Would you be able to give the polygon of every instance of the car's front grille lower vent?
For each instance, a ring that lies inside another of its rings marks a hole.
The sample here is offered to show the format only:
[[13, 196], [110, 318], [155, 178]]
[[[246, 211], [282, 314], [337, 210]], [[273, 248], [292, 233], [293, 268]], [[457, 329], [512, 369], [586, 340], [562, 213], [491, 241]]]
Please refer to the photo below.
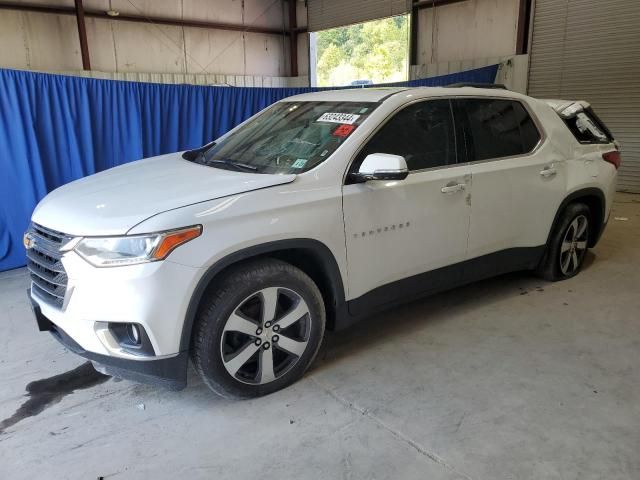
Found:
[[31, 237], [31, 246], [27, 250], [27, 265], [32, 282], [32, 292], [44, 301], [59, 308], [63, 305], [66, 291], [68, 278], [61, 260], [62, 254], [59, 249], [73, 238], [62, 233], [32, 223], [29, 229], [29, 233]]

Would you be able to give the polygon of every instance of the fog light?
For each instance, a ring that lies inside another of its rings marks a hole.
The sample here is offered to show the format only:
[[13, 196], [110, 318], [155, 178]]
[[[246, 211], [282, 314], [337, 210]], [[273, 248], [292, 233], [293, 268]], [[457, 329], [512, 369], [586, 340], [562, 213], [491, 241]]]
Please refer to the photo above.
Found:
[[127, 327], [127, 331], [129, 338], [134, 345], [139, 345], [141, 339], [139, 327], [135, 324], [128, 324]]
[[154, 356], [155, 352], [148, 334], [143, 325], [136, 323], [131, 323], [111, 322], [107, 325], [109, 330], [120, 347], [126, 352], [142, 356]]

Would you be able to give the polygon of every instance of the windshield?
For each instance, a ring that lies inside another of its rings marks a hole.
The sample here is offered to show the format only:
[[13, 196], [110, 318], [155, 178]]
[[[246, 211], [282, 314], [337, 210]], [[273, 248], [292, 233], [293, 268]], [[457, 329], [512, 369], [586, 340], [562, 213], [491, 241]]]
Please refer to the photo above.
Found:
[[219, 142], [186, 153], [183, 158], [215, 167], [251, 172], [277, 174], [301, 173], [313, 168], [328, 158], [341, 145], [379, 104], [369, 102], [279, 102]]

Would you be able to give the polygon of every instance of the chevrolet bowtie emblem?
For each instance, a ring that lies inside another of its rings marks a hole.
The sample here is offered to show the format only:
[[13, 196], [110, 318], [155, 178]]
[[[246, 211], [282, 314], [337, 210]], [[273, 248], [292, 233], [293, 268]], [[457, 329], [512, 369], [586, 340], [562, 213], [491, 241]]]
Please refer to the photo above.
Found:
[[26, 250], [30, 249], [34, 246], [35, 242], [34, 238], [33, 237], [30, 232], [26, 232], [23, 236], [23, 243]]

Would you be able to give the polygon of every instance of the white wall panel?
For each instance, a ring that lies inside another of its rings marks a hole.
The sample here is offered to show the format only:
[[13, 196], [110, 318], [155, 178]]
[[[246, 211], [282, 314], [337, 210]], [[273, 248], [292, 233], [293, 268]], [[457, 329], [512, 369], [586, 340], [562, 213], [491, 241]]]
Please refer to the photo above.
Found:
[[238, 72], [246, 75], [257, 75], [284, 76], [289, 73], [289, 40], [281, 36], [248, 33], [244, 36], [246, 57], [244, 69]]
[[[283, 26], [283, 6], [280, 0], [254, 0], [250, 1], [245, 1], [245, 8], [244, 21], [245, 25], [268, 27], [281, 29]], [[284, 17], [288, 18], [288, 11], [284, 10]], [[240, 0], [233, 0], [232, 1], [237, 2]]]
[[176, 18], [180, 18], [182, 13], [182, 0], [172, 1], [144, 0], [111, 0], [111, 8], [124, 14], [137, 15], [146, 15], [154, 17]]
[[7, 68], [29, 68], [30, 62], [29, 53], [29, 48], [27, 47], [25, 33], [23, 23], [23, 13], [16, 11], [5, 11], [1, 13], [0, 30], [0, 66]]
[[[273, 77], [289, 75], [289, 39], [280, 35], [250, 33], [189, 27], [180, 27], [92, 18], [86, 17], [86, 23], [91, 63], [94, 70], [127, 73], [139, 73], [200, 74], [205, 66], [205, 73]], [[76, 71], [82, 68], [75, 16], [1, 10], [0, 15], [0, 67], [28, 69], [43, 71]], [[280, 0], [132, 0], [133, 5], [127, 0], [83, 0], [86, 10], [107, 11], [110, 7], [122, 14], [193, 20], [284, 29], [288, 18], [288, 11]], [[37, 0], [38, 4], [69, 7], [74, 5], [74, 0]], [[301, 72], [308, 72], [308, 60], [306, 51], [302, 54], [299, 47], [299, 68]], [[297, 1], [298, 18], [307, 19], [304, 2]], [[305, 34], [300, 34], [298, 43], [304, 42]], [[35, 3], [28, 0], [17, 0], [23, 3]]]
[[114, 22], [112, 26], [113, 30], [113, 40], [116, 50], [117, 72], [185, 72], [185, 61], [183, 35], [183, 29], [180, 27], [134, 23], [130, 22]]
[[[12, 3], [33, 4], [44, 5], [48, 6], [63, 7], [74, 7], [74, 0], [42, 0], [37, 2], [33, 0], [13, 0]], [[99, 0], [88, 0], [91, 1], [101, 1]]]
[[[87, 41], [90, 46], [90, 55], [91, 67], [96, 70], [103, 71], [118, 71], [115, 45], [113, 33], [114, 23], [107, 20], [91, 18], [86, 18], [85, 20], [87, 35]], [[91, 48], [97, 45], [101, 46], [98, 48]]]
[[516, 51], [516, 42], [519, 0], [468, 0], [463, 2], [423, 9], [419, 11], [418, 30], [418, 64], [426, 64], [498, 56], [514, 55]]
[[[110, 0], [83, 0], [83, 5], [85, 10], [92, 10], [105, 12], [110, 9]], [[59, 0], [60, 2], [72, 7], [74, 6], [74, 0]], [[135, 5], [136, 0], [133, 0]]]
[[242, 0], [224, 0], [220, 2], [208, 0], [184, 0], [183, 13], [185, 19], [234, 24], [241, 24], [243, 20], [242, 4]]
[[244, 73], [244, 46], [241, 32], [237, 32], [192, 28], [185, 28], [185, 35], [187, 58], [187, 73], [203, 73], [203, 66], [208, 73], [235, 74]]
[[0, 14], [0, 66], [12, 68], [37, 68], [45, 70], [74, 69], [81, 68], [80, 48], [75, 18], [71, 16], [62, 16], [31, 12], [21, 12], [2, 10]]
[[77, 29], [77, 22], [73, 16], [56, 16], [27, 12], [22, 15], [25, 41], [29, 49], [29, 58], [31, 65], [38, 65], [45, 69], [58, 69], [81, 68], [81, 60], [79, 40]]

